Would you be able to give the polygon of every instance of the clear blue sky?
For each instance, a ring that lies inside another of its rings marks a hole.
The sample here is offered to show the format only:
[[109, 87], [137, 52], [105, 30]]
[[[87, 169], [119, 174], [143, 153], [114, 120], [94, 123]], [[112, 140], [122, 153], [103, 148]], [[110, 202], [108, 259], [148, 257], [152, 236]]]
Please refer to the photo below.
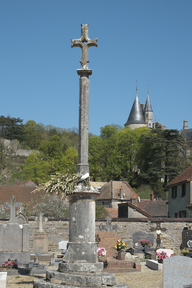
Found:
[[99, 0], [95, 1], [71, 0], [0, 0], [0, 94], [1, 100], [0, 115], [15, 117], [20, 117], [25, 123], [29, 120], [34, 120], [38, 123], [65, 128], [78, 127], [79, 85], [79, 77], [76, 70], [80, 68], [80, 48], [71, 48], [71, 39], [81, 38], [81, 24], [89, 23], [89, 38], [98, 38], [98, 47], [89, 47], [89, 67], [94, 72], [90, 77], [89, 133], [100, 135], [100, 127], [110, 124], [117, 124], [123, 126], [127, 119], [135, 97], [136, 79], [138, 84], [138, 94], [140, 103], [145, 103], [147, 95], [147, 88], [149, 83], [149, 93], [154, 115], [154, 119], [158, 120], [170, 129], [182, 129], [184, 120], [189, 120], [189, 128], [192, 128], [192, 0], [131, 0]]

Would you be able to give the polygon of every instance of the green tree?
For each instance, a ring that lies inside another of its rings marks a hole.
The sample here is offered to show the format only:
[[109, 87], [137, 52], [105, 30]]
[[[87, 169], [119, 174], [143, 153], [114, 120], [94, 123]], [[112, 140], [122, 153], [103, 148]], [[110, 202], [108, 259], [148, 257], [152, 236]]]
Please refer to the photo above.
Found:
[[37, 150], [40, 145], [42, 140], [46, 140], [46, 133], [43, 124], [38, 124], [34, 121], [32, 120], [28, 120], [25, 125], [26, 133], [26, 143], [30, 149], [35, 149]]
[[114, 158], [115, 158], [115, 154], [116, 138], [118, 130], [118, 127], [114, 125], [107, 125], [103, 127], [101, 127], [100, 132], [101, 130], [100, 136], [102, 140], [102, 148], [101, 155], [103, 171], [102, 176], [102, 180], [110, 181], [111, 179], [115, 180], [119, 180], [117, 179], [116, 178], [116, 164]]
[[46, 158], [55, 157], [53, 158], [58, 158], [62, 157], [62, 142], [59, 136], [55, 135], [49, 138], [49, 140], [43, 140], [38, 148], [38, 150], [44, 154]]
[[103, 170], [103, 166], [102, 155], [103, 144], [102, 140], [100, 136], [92, 136], [90, 137], [89, 138], [89, 160], [90, 174], [92, 178], [93, 176], [93, 181], [98, 181], [102, 179]]
[[78, 155], [77, 151], [73, 147], [69, 147], [65, 152], [61, 159], [60, 164], [60, 172], [71, 174], [76, 173], [77, 169], [78, 159]]
[[105, 218], [109, 216], [109, 214], [107, 210], [106, 210], [104, 206], [99, 203], [96, 202], [96, 218]]
[[26, 180], [31, 180], [35, 182], [38, 185], [47, 181], [50, 180], [50, 176], [51, 172], [50, 162], [43, 159], [44, 155], [41, 153], [35, 152], [35, 151], [31, 154], [30, 154], [26, 160], [24, 165], [23, 166], [23, 174]]
[[23, 120], [19, 118], [1, 116], [0, 119], [0, 137], [4, 138], [5, 139], [16, 139], [19, 141], [24, 141], [26, 137], [26, 133], [24, 123], [23, 125]]
[[183, 160], [181, 159], [186, 158], [185, 142], [183, 138], [177, 130], [171, 129], [162, 130], [160, 129], [152, 129], [150, 135], [143, 136], [143, 140], [146, 146], [148, 145], [148, 149], [144, 166], [145, 170], [142, 171], [142, 175], [145, 179], [154, 183], [164, 177], [164, 186], [166, 186], [168, 181], [174, 178], [183, 168]]

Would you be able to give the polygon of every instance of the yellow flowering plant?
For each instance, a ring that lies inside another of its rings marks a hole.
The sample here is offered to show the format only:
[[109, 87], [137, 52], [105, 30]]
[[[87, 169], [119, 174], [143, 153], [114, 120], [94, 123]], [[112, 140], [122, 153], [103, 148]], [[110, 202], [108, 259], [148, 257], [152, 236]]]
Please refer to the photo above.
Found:
[[127, 247], [127, 243], [125, 243], [122, 239], [118, 239], [120, 240], [117, 240], [117, 242], [114, 248], [115, 249], [118, 251], [124, 251]]

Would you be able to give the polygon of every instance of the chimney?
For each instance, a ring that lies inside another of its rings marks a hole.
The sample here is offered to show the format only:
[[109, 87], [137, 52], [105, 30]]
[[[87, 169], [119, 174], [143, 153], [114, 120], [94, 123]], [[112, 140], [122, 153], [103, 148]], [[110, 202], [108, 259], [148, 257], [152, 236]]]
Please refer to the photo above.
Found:
[[152, 193], [150, 195], [150, 200], [153, 201], [154, 201], [154, 195], [152, 190]]
[[188, 121], [183, 121], [183, 129], [188, 129]]
[[123, 195], [124, 197], [123, 193], [124, 195], [123, 190], [122, 186], [121, 185], [120, 192], [120, 198], [123, 199]]

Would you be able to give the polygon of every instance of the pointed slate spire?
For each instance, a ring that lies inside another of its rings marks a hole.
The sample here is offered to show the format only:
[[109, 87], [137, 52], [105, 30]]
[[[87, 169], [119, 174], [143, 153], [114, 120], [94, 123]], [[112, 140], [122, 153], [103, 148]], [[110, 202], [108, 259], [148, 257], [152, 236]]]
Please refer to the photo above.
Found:
[[131, 124], [145, 124], [144, 117], [143, 118], [143, 113], [138, 97], [137, 90], [137, 86], [136, 89], [136, 96], [130, 113], [127, 121], [125, 124], [125, 126], [129, 126]]
[[153, 112], [149, 97], [149, 92], [148, 90], [147, 97], [145, 105], [145, 112], [149, 111], [152, 112]]

